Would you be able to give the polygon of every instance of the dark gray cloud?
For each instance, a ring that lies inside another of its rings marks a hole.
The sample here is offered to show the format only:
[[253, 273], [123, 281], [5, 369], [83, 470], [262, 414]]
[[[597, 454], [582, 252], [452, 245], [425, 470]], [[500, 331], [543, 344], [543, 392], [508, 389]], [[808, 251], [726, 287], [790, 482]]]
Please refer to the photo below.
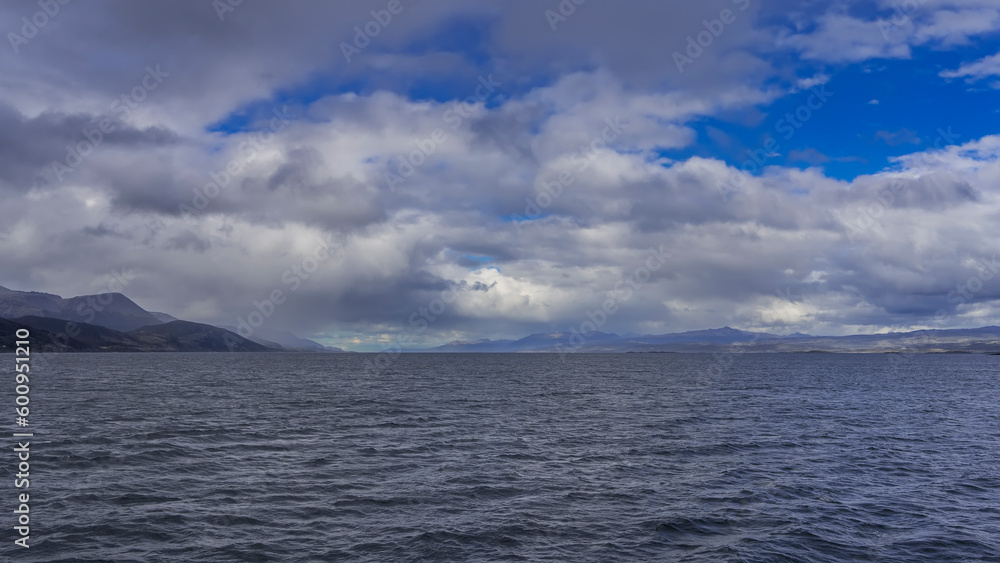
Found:
[[[30, 118], [0, 101], [0, 178], [9, 188], [25, 190], [39, 183], [55, 183], [72, 174], [76, 165], [81, 165], [94, 153], [111, 148], [143, 150], [177, 144], [179, 137], [168, 129], [158, 126], [138, 128], [123, 122], [114, 115], [67, 114], [57, 111], [47, 111]], [[103, 120], [106, 126], [107, 134], [99, 126]], [[65, 172], [53, 170], [59, 164]]]
[[180, 234], [172, 237], [166, 241], [164, 248], [168, 250], [190, 251], [199, 253], [203, 253], [207, 251], [211, 248], [210, 242], [190, 232]]

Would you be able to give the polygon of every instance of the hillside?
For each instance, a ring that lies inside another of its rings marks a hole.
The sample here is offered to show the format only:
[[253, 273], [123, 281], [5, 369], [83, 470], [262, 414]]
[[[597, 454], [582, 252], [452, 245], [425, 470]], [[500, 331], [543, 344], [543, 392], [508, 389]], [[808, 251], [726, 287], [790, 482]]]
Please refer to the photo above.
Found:
[[127, 331], [150, 325], [163, 322], [121, 293], [109, 293], [94, 295], [86, 295], [65, 299], [60, 296], [46, 293], [17, 291], [0, 287], [0, 317], [9, 319], [32, 316], [52, 318], [98, 325], [120, 331]]
[[178, 319], [166, 313], [147, 311], [124, 295], [117, 293], [81, 296], [64, 299], [58, 295], [28, 291], [17, 291], [0, 286], [0, 331], [0, 351], [13, 351], [14, 331], [25, 326], [31, 330], [31, 339], [36, 350], [56, 352], [65, 351], [118, 352], [177, 351], [193, 352], [216, 351], [251, 352], [276, 351], [343, 352], [337, 348], [327, 347], [313, 341], [300, 338], [289, 332], [259, 330], [253, 339], [242, 338], [233, 330]]
[[143, 327], [128, 333], [128, 336], [134, 337], [148, 346], [152, 346], [164, 351], [197, 352], [207, 351], [230, 352], [258, 352], [275, 351], [273, 349], [246, 339], [233, 332], [209, 325], [178, 320], [163, 324]]
[[275, 350], [245, 339], [234, 333], [213, 326], [182, 321], [144, 327], [128, 332], [121, 332], [106, 327], [84, 323], [69, 323], [60, 319], [32, 316], [13, 319], [0, 319], [0, 330], [4, 331], [0, 339], [0, 352], [12, 352], [14, 347], [14, 333], [19, 328], [28, 328], [31, 334], [32, 349], [37, 352], [264, 352]]

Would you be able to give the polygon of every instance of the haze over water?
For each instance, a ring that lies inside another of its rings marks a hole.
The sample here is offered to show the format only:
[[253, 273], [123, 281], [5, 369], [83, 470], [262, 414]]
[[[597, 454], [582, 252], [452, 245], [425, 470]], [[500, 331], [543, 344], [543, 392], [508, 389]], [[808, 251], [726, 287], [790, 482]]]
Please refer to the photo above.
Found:
[[[36, 438], [32, 445], [32, 548], [16, 552], [18, 561], [846, 561], [995, 561], [1000, 553], [998, 369], [999, 356], [933, 355], [896, 358], [885, 355], [742, 355], [720, 373], [710, 355], [553, 355], [401, 355], [380, 378], [364, 375], [364, 355], [260, 354], [69, 354], [51, 356], [32, 382]], [[13, 495], [9, 465], [3, 466], [8, 499]], [[7, 543], [2, 557], [15, 555]]]

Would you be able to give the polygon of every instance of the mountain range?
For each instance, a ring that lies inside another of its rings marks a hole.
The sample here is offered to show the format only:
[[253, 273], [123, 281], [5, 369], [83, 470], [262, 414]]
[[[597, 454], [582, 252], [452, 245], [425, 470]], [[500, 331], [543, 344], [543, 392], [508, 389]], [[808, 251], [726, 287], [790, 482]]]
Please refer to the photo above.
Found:
[[[108, 293], [65, 298], [52, 294], [29, 291], [17, 291], [0, 287], [0, 352], [13, 351], [16, 329], [29, 328], [36, 350], [62, 352], [157, 352], [175, 351], [266, 352], [270, 351], [343, 352], [340, 348], [329, 347], [287, 332], [259, 327], [246, 339], [233, 326], [215, 326], [181, 320], [165, 313], [147, 311], [121, 293]], [[850, 336], [816, 336], [798, 333], [787, 335], [745, 331], [728, 327], [668, 334], [625, 336], [597, 331], [585, 334], [574, 332], [535, 333], [516, 340], [494, 340], [456, 341], [430, 349], [405, 351], [437, 353], [629, 353], [656, 352], [713, 353], [737, 351], [744, 352], [836, 352], [867, 353], [890, 352], [1000, 354], [1000, 327], [990, 326], [971, 329], [926, 330]]]
[[599, 332], [593, 332], [586, 334], [563, 332], [533, 334], [517, 340], [480, 340], [468, 342], [457, 341], [422, 351], [437, 353], [508, 352], [601, 353], [658, 352], [712, 353], [732, 351], [751, 352], [839, 352], [862, 353], [895, 352], [946, 353], [1000, 353], [1000, 327], [990, 326], [973, 329], [927, 330], [866, 335], [834, 336], [815, 336], [798, 333], [786, 335], [744, 331], [727, 327], [715, 329], [655, 335], [628, 336]]
[[327, 347], [287, 332], [258, 328], [246, 339], [229, 327], [220, 327], [181, 320], [165, 313], [147, 311], [121, 293], [108, 293], [65, 298], [52, 294], [29, 291], [18, 291], [0, 287], [0, 353], [13, 351], [16, 331], [21, 328], [29, 329], [33, 346], [37, 351], [56, 352], [203, 352], [208, 351], [241, 352], [296, 351], [323, 352], [343, 352], [340, 348]]

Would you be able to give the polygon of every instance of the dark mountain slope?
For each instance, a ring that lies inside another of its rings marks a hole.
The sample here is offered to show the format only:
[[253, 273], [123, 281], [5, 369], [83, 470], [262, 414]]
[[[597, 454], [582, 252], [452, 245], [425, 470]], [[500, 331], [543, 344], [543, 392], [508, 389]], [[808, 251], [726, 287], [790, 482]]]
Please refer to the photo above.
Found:
[[174, 321], [168, 323], [144, 327], [129, 332], [128, 335], [137, 339], [150, 346], [156, 346], [166, 351], [199, 352], [203, 351], [238, 352], [262, 352], [274, 350], [246, 339], [233, 332], [209, 325], [184, 321]]
[[208, 325], [181, 321], [149, 326], [127, 332], [117, 331], [106, 327], [84, 323], [69, 322], [54, 318], [30, 316], [16, 319], [0, 319], [0, 351], [13, 352], [16, 329], [27, 328], [30, 332], [31, 353], [49, 352], [262, 352], [275, 350], [247, 340], [232, 332]]
[[127, 331], [146, 326], [163, 322], [120, 293], [108, 293], [96, 295], [87, 295], [64, 299], [57, 295], [34, 292], [23, 292], [0, 287], [0, 317], [10, 319], [31, 316], [55, 318], [74, 322], [98, 325], [120, 331]]

